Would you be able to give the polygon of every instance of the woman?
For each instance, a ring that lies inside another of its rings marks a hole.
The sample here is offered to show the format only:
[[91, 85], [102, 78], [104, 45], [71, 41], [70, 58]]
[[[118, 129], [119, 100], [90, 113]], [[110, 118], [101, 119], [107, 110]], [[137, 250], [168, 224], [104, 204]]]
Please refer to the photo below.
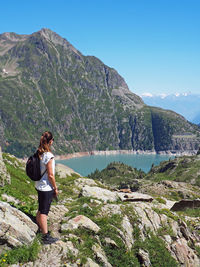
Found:
[[58, 189], [56, 185], [55, 176], [55, 163], [54, 156], [51, 152], [50, 148], [54, 140], [51, 132], [46, 131], [42, 135], [40, 140], [40, 144], [38, 148], [38, 153], [40, 160], [40, 166], [41, 174], [45, 173], [40, 180], [35, 182], [35, 186], [38, 193], [38, 200], [39, 206], [37, 214], [36, 219], [39, 229], [42, 234], [42, 240], [43, 244], [50, 244], [56, 242], [58, 239], [51, 236], [48, 231], [47, 222], [47, 218], [50, 208], [53, 197], [57, 197], [58, 193]]

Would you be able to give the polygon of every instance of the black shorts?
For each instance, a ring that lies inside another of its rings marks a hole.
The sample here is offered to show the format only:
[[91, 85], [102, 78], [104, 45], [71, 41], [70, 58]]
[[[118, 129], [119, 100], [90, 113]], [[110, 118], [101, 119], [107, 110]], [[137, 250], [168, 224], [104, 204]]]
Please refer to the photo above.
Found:
[[41, 191], [37, 190], [38, 194], [38, 200], [39, 206], [38, 210], [39, 210], [41, 214], [45, 214], [48, 215], [50, 208], [51, 203], [54, 195], [54, 190], [50, 191]]

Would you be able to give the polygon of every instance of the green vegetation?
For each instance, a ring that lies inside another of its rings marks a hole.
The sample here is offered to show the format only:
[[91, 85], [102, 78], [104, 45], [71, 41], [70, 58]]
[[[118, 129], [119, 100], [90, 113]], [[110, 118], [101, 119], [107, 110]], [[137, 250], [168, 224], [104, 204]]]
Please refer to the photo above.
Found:
[[142, 171], [127, 165], [123, 163], [117, 162], [111, 162], [106, 168], [101, 171], [97, 170], [89, 175], [88, 176], [89, 178], [98, 180], [105, 183], [118, 188], [118, 189], [123, 188], [129, 188], [133, 191], [134, 191], [138, 190], [139, 186], [139, 182], [135, 179], [140, 179], [144, 177], [145, 173]]
[[143, 242], [140, 244], [142, 249], [149, 252], [150, 260], [153, 267], [155, 266], [156, 267], [162, 266], [163, 267], [177, 267], [179, 266], [175, 259], [172, 257], [170, 253], [167, 249], [163, 240], [156, 236], [152, 234], [150, 234], [150, 237], [147, 237], [144, 242]]
[[166, 180], [171, 180], [179, 182], [188, 182], [188, 183], [192, 182], [193, 185], [199, 186], [200, 184], [200, 177], [199, 173], [200, 165], [200, 159], [198, 155], [193, 155], [195, 156], [188, 156], [176, 157], [175, 159], [162, 162], [161, 162], [159, 166], [152, 166], [150, 172], [146, 175], [145, 179], [151, 179], [157, 182], [159, 181]]
[[162, 199], [164, 198], [158, 197], [156, 199], [159, 203], [166, 204], [166, 200]]
[[179, 216], [176, 215], [168, 209], [164, 208], [166, 209], [161, 209], [153, 208], [153, 210], [159, 214], [164, 214], [168, 217], [176, 221], [180, 220], [179, 219]]
[[21, 263], [25, 263], [29, 261], [34, 261], [36, 260], [41, 247], [39, 240], [39, 237], [38, 237], [34, 239], [34, 240], [30, 245], [26, 245], [19, 247], [14, 248], [11, 250], [6, 251], [1, 255], [0, 256], [0, 266], [4, 267], [9, 266], [11, 265], [9, 264]]
[[10, 185], [8, 184], [3, 187], [0, 187], [0, 200], [2, 200], [2, 194], [5, 193], [16, 198], [21, 203], [17, 204], [13, 203], [11, 204], [25, 213], [32, 216], [35, 216], [37, 208], [37, 202], [35, 198], [37, 194], [35, 189], [34, 184], [26, 175], [24, 169], [25, 171], [25, 166], [18, 160], [14, 157], [8, 154], [4, 153], [3, 152], [3, 157], [7, 170], [11, 177], [11, 183]]
[[198, 217], [199, 217], [200, 213], [200, 208], [192, 208], [194, 209], [190, 208], [186, 208], [185, 210], [181, 211], [177, 211], [176, 213], [181, 216]]

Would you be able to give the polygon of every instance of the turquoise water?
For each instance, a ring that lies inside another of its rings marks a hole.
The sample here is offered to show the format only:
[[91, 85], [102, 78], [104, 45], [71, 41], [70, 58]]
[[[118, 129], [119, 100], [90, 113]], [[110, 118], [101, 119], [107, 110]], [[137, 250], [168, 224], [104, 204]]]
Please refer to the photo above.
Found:
[[74, 158], [66, 160], [57, 160], [56, 163], [61, 163], [71, 168], [82, 175], [82, 176], [86, 176], [97, 169], [101, 170], [105, 168], [109, 163], [114, 161], [118, 162], [122, 162], [135, 168], [140, 169], [147, 173], [151, 168], [152, 164], [157, 165], [161, 162], [169, 159], [170, 158], [174, 158], [174, 156], [166, 155], [157, 155], [133, 154], [119, 154], [117, 155], [94, 155], [77, 158]]

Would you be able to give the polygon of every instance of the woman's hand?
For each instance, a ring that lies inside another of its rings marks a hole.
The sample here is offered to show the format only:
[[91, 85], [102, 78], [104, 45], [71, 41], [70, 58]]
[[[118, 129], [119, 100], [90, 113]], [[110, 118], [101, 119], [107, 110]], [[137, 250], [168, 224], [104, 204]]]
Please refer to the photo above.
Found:
[[57, 198], [58, 192], [58, 188], [56, 188], [58, 187], [54, 188], [55, 195]]

